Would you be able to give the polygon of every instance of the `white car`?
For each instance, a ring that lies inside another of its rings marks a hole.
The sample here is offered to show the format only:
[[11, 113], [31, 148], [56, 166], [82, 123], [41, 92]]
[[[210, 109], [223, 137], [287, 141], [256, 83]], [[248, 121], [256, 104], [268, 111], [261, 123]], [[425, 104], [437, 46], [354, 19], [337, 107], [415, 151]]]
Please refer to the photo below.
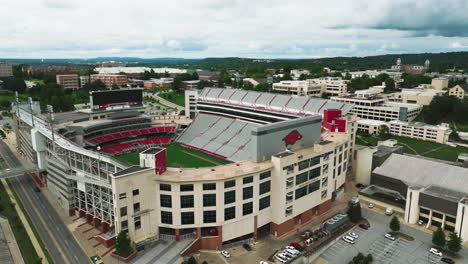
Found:
[[224, 257], [229, 258], [230, 258], [230, 253], [228, 251], [224, 250], [222, 250], [221, 253]]
[[299, 251], [292, 246], [287, 246], [285, 247], [287, 251], [293, 253], [291, 254], [297, 255], [301, 252]]
[[286, 260], [290, 260], [291, 258], [283, 252], [284, 253], [278, 253], [277, 255], [281, 257]]
[[441, 252], [438, 250], [434, 248], [432, 248], [428, 251], [431, 253], [440, 257], [442, 257], [442, 252]]
[[368, 205], [368, 209], [369, 208], [371, 209], [375, 207], [375, 205], [371, 203], [369, 203]]
[[343, 236], [345, 237], [342, 237], [342, 241], [343, 240], [348, 243], [350, 244], [354, 244], [354, 241], [350, 240], [347, 236]]
[[388, 233], [384, 235], [385, 237], [386, 238], [393, 241], [395, 240], [395, 237], [390, 234], [388, 234]]
[[359, 237], [356, 233], [352, 232], [349, 232], [348, 235], [349, 236], [355, 239], [357, 239]]
[[278, 254], [277, 253], [274, 257], [274, 258], [282, 263], [286, 263], [288, 261], [286, 260], [288, 259], [284, 258]]
[[266, 261], [260, 261], [259, 264], [270, 264]]

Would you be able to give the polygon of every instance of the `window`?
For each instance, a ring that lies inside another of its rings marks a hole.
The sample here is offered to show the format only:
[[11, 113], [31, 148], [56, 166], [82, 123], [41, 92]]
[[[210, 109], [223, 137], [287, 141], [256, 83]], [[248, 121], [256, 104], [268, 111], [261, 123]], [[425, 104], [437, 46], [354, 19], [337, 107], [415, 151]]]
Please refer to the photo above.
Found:
[[456, 223], [456, 219], [457, 218], [453, 217], [446, 215], [446, 220], [447, 222]]
[[192, 195], [182, 195], [181, 198], [181, 208], [193, 208], [194, 206], [194, 196]]
[[301, 170], [305, 169], [309, 167], [310, 160], [308, 159], [306, 160], [300, 161], [298, 164], [298, 169]]
[[171, 191], [171, 185], [169, 184], [160, 184], [160, 190], [163, 191]]
[[120, 216], [123, 217], [127, 215], [127, 207], [126, 206], [121, 208], [120, 209]]
[[314, 157], [316, 158], [312, 158], [310, 161], [310, 167], [314, 166], [320, 163], [320, 157]]
[[161, 194], [160, 197], [160, 206], [163, 207], [172, 208], [172, 202], [171, 197], [172, 196], [168, 195]]
[[289, 177], [288, 179], [287, 177], [286, 183], [286, 187], [288, 188], [293, 187], [294, 183], [294, 177]]
[[293, 212], [293, 208], [294, 207], [290, 206], [286, 208], [285, 211], [285, 216], [288, 216], [292, 214]]
[[134, 219], [134, 224], [135, 230], [137, 230], [141, 228], [141, 216], [136, 216]]
[[166, 224], [171, 224], [173, 223], [172, 216], [172, 212], [162, 211], [161, 212], [161, 223]]
[[225, 208], [224, 213], [224, 219], [225, 221], [235, 218], [235, 207], [231, 207], [229, 208]]
[[321, 167], [318, 167], [309, 171], [309, 180], [313, 179], [320, 176], [321, 174]]
[[183, 184], [181, 185], [180, 186], [180, 190], [181, 192], [192, 191], [194, 190], [193, 184]]
[[216, 190], [216, 183], [206, 183], [204, 184], [203, 185], [203, 190]]
[[271, 181], [267, 181], [260, 184], [260, 195], [264, 194], [265, 193], [270, 192], [271, 186]]
[[244, 199], [249, 199], [253, 197], [253, 187], [251, 186], [249, 187], [247, 187], [243, 188], [243, 199], [246, 200]]
[[306, 172], [296, 175], [296, 185], [302, 184], [303, 183], [307, 181], [308, 179], [308, 175], [309, 173], [307, 172]]
[[140, 210], [140, 203], [134, 203], [133, 207], [134, 213], [141, 211]]
[[253, 212], [253, 202], [251, 202], [243, 204], [243, 216], [250, 214]]
[[224, 188], [230, 188], [235, 186], [235, 180], [232, 180], [224, 182]]
[[254, 182], [253, 181], [253, 176], [247, 176], [249, 177], [244, 177], [243, 180], [243, 184], [246, 184]]
[[216, 223], [216, 211], [214, 210], [210, 211], [204, 211], [203, 214], [203, 222], [206, 223]]
[[287, 203], [292, 202], [293, 198], [293, 192], [288, 192], [286, 195], [286, 201]]
[[260, 173], [260, 180], [261, 180], [271, 177], [271, 171], [268, 171]]
[[321, 199], [325, 199], [327, 196], [327, 190], [323, 190], [321, 193]]
[[204, 194], [203, 197], [203, 206], [206, 207], [212, 206], [216, 206], [216, 194]]
[[136, 189], [132, 191], [133, 196], [138, 196], [139, 194], [139, 189]]
[[121, 222], [121, 229], [123, 230], [127, 230], [128, 228], [128, 222], [129, 221], [125, 220]]
[[182, 225], [187, 225], [194, 224], [194, 212], [182, 212], [181, 215], [181, 221]]
[[434, 212], [434, 210], [432, 216], [440, 219], [443, 219], [443, 215], [440, 213]]
[[308, 193], [311, 193], [317, 191], [320, 187], [320, 180], [316, 181], [308, 185]]
[[120, 194], [119, 195], [119, 200], [126, 199], [126, 193], [122, 193]]
[[305, 187], [302, 187], [298, 189], [296, 189], [295, 194], [295, 198], [296, 200], [306, 195], [307, 195], [307, 186], [303, 186]]
[[224, 202], [225, 204], [229, 204], [235, 202], [235, 190], [230, 191], [226, 192], [224, 194]]
[[283, 171], [286, 171], [287, 176], [288, 175], [294, 173], [294, 165], [291, 165], [283, 167]]
[[326, 187], [328, 184], [328, 178], [326, 177], [322, 179], [322, 187]]
[[266, 196], [266, 197], [260, 199], [259, 204], [259, 210], [262, 210], [269, 207], [270, 205], [270, 196]]

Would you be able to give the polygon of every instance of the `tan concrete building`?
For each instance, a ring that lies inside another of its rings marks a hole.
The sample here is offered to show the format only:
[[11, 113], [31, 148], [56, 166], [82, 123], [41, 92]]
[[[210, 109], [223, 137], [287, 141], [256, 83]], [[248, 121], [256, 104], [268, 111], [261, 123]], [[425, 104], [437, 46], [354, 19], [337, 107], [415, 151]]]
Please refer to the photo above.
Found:
[[347, 83], [348, 81], [343, 79], [339, 77], [323, 77], [319, 78], [313, 79], [317, 84], [321, 85], [325, 85], [325, 91], [327, 95], [332, 96], [341, 96], [347, 93]]
[[314, 80], [310, 79], [309, 80], [297, 81], [281, 81], [278, 83], [273, 83], [272, 88], [274, 90], [287, 92], [294, 95], [305, 96], [315, 96], [320, 97], [325, 90], [326, 90], [326, 86], [323, 84], [317, 84]]
[[73, 89], [73, 90], [81, 88], [80, 87], [79, 79], [80, 81], [80, 79], [78, 75], [76, 74], [69, 74], [67, 75], [56, 75], [56, 80], [57, 84], [61, 86], [64, 89]]
[[457, 85], [452, 88], [449, 89], [449, 95], [454, 96], [455, 96], [460, 99], [462, 99], [466, 97], [464, 96], [468, 96], [468, 84], [466, 83], [462, 83], [464, 84]]
[[448, 124], [443, 123], [440, 125], [435, 126], [419, 122], [405, 122], [397, 120], [394, 120], [387, 123], [390, 129], [390, 134], [400, 136], [413, 138], [421, 140], [429, 141], [433, 141], [439, 143], [444, 144], [448, 142], [449, 136], [452, 130], [450, 129]]
[[12, 65], [12, 64], [5, 62], [0, 62], [0, 77], [9, 77], [13, 76]]
[[105, 84], [107, 89], [111, 89], [113, 84], [115, 84], [120, 87], [122, 87], [126, 86], [128, 81], [128, 77], [126, 75], [112, 74], [94, 74], [90, 76], [91, 83], [92, 82], [98, 80], [100, 80]]
[[442, 90], [448, 88], [449, 80], [448, 78], [438, 77], [440, 78], [433, 78], [431, 82], [431, 86], [435, 89], [438, 90]]
[[357, 122], [357, 129], [362, 132], [373, 135], [378, 135], [381, 127], [386, 125], [387, 123], [383, 121], [366, 119], [359, 119]]
[[80, 79], [80, 88], [82, 88], [87, 84], [90, 82], [90, 76], [81, 76], [79, 77]]
[[448, 92], [445, 90], [432, 89], [418, 88], [406, 89], [402, 88], [401, 92], [393, 94], [394, 95], [388, 99], [394, 102], [414, 104], [423, 105], [429, 105], [435, 96], [443, 95]]

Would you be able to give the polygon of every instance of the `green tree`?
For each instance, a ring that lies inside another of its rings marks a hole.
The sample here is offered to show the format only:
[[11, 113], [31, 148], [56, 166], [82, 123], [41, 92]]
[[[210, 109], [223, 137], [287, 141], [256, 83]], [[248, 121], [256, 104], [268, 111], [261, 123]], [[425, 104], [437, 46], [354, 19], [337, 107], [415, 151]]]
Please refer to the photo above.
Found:
[[196, 259], [192, 256], [189, 256], [191, 257], [187, 260], [187, 264], [197, 264], [197, 263]]
[[358, 222], [362, 217], [360, 203], [355, 203], [349, 202], [348, 205], [348, 211], [347, 213], [349, 218], [351, 222]]
[[385, 87], [384, 91], [386, 92], [390, 92], [395, 90], [395, 81], [393, 79], [389, 78], [385, 80]]
[[399, 219], [395, 216], [391, 219], [389, 226], [392, 231], [396, 232], [400, 231], [400, 223]]
[[379, 139], [384, 140], [386, 140], [390, 138], [391, 137], [389, 129], [389, 127], [385, 125], [383, 125], [379, 127], [378, 133]]
[[116, 253], [119, 255], [123, 256], [127, 256], [131, 254], [133, 250], [131, 246], [131, 242], [129, 237], [127, 231], [121, 231], [118, 235], [116, 239], [115, 248]]
[[449, 240], [447, 242], [447, 247], [451, 252], [456, 253], [460, 251], [462, 247], [462, 240], [460, 236], [458, 236], [456, 232], [452, 232], [449, 236]]
[[446, 239], [445, 234], [441, 227], [440, 228], [439, 226], [437, 230], [433, 232], [432, 243], [437, 246], [442, 247], [444, 247], [446, 243]]
[[112, 90], [119, 90], [120, 88], [117, 84], [113, 83], [112, 86]]

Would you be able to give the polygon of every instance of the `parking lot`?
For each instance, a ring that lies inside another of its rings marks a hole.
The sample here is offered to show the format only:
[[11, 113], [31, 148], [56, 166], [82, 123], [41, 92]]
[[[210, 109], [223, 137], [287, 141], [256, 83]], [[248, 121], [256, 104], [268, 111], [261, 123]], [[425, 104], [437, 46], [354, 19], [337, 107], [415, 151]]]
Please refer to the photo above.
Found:
[[[375, 213], [370, 210], [364, 209], [362, 211], [364, 217], [368, 219], [371, 227], [367, 230], [362, 229], [358, 227], [354, 227], [351, 231], [356, 233], [359, 237], [354, 244], [350, 244], [342, 240], [337, 241], [334, 245], [327, 249], [320, 257], [329, 263], [338, 264], [347, 264], [355, 256], [360, 252], [366, 255], [371, 253], [374, 259], [374, 263], [392, 264], [414, 264], [441, 263], [439, 257], [429, 252], [429, 250], [432, 246], [431, 240], [432, 238], [431, 234], [425, 233], [418, 230], [401, 225], [401, 231], [415, 238], [414, 242], [401, 239], [397, 239], [393, 242], [383, 236], [389, 231], [388, 224], [391, 217], [386, 216]], [[457, 263], [468, 263], [466, 260], [458, 260]], [[466, 249], [463, 249], [461, 256], [466, 254]]]

